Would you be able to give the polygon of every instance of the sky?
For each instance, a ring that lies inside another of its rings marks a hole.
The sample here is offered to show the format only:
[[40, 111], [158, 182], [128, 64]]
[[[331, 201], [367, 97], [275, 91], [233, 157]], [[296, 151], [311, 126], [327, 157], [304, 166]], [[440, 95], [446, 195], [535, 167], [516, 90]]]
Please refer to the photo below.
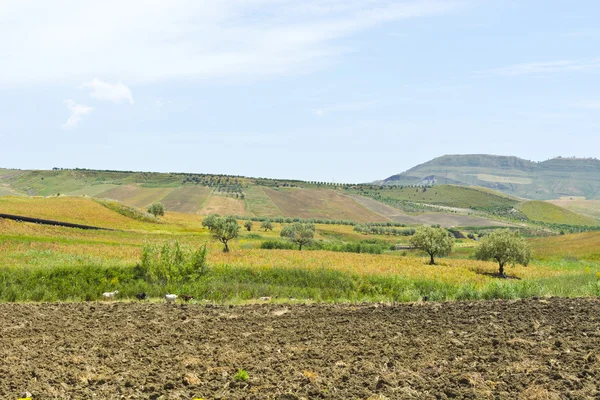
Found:
[[41, 7], [39, 0], [0, 0], [0, 167], [25, 169], [76, 168], [167, 172], [192, 172], [353, 183], [377, 181], [444, 154], [486, 154], [513, 155], [538, 162], [555, 157], [600, 157], [600, 3], [596, 0], [300, 0], [54, 0]]

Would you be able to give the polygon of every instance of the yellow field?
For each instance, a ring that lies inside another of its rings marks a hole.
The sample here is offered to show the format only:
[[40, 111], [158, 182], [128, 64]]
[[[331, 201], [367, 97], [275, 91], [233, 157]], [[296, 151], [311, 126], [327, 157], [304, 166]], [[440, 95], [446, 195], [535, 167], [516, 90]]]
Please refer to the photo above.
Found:
[[539, 258], [578, 258], [590, 260], [600, 261], [600, 232], [587, 232], [585, 233], [558, 236], [546, 238], [538, 238], [530, 240], [534, 254]]
[[[179, 222], [185, 222], [194, 233], [158, 231], [115, 232], [101, 231], [91, 231], [18, 222], [0, 219], [0, 265], [41, 266], [47, 264], [50, 268], [67, 259], [71, 263], [104, 262], [120, 265], [135, 265], [139, 260], [144, 242], [162, 242], [176, 239], [183, 244], [196, 247], [207, 242], [209, 249], [208, 264], [228, 265], [234, 267], [247, 267], [258, 270], [273, 268], [327, 269], [362, 275], [394, 275], [409, 279], [427, 279], [454, 284], [465, 283], [483, 285], [495, 279], [485, 274], [494, 273], [498, 268], [496, 263], [461, 259], [439, 259], [436, 266], [427, 265], [428, 258], [414, 255], [402, 256], [400, 252], [380, 255], [329, 252], [324, 251], [268, 250], [257, 249], [261, 241], [247, 238], [248, 233], [244, 232], [241, 237], [231, 242], [232, 251], [228, 254], [221, 252], [222, 245], [217, 242], [200, 226], [201, 218], [197, 217], [191, 220], [181, 214], [170, 214], [168, 228], [177, 227]], [[542, 258], [561, 254], [558, 249], [564, 248], [571, 254], [589, 254], [590, 248], [597, 248], [600, 243], [600, 234], [583, 234], [532, 240], [534, 253]], [[509, 274], [525, 279], [549, 278], [580, 273], [580, 271], [566, 271], [547, 266], [541, 261], [533, 267], [508, 267]], [[349, 234], [352, 227], [321, 225], [317, 228]], [[259, 232], [262, 238], [277, 238], [278, 232]]]
[[200, 211], [201, 214], [206, 215], [212, 214], [227, 215], [239, 215], [241, 216], [252, 215], [246, 208], [244, 200], [223, 195], [218, 195], [212, 194], [204, 204], [204, 205]]
[[[230, 242], [231, 253], [222, 253], [222, 244], [211, 237], [208, 231], [201, 226], [203, 216], [168, 212], [158, 223], [137, 221], [119, 214], [88, 198], [55, 197], [51, 198], [0, 198], [0, 212], [10, 213], [120, 229], [116, 231], [93, 231], [43, 225], [0, 219], [0, 267], [15, 267], [36, 268], [77, 267], [85, 269], [93, 264], [102, 268], [135, 266], [140, 260], [143, 245], [148, 242], [159, 243], [176, 240], [183, 245], [195, 248], [208, 244], [208, 264], [220, 272], [231, 268], [235, 271], [246, 269], [259, 276], [280, 270], [290, 270], [292, 277], [299, 270], [314, 271], [313, 277], [324, 270], [366, 278], [374, 276], [407, 282], [435, 282], [441, 285], [465, 285], [483, 290], [498, 283], [498, 279], [490, 275], [498, 270], [497, 263], [477, 261], [467, 258], [470, 251], [460, 248], [475, 245], [471, 240], [457, 241], [456, 249], [451, 258], [438, 258], [435, 266], [427, 265], [428, 258], [417, 252], [398, 251], [381, 254], [362, 254], [325, 251], [269, 250], [260, 249], [261, 242], [268, 239], [278, 239], [282, 226], [274, 223], [274, 231], [264, 232], [258, 230], [259, 223], [255, 221], [252, 232], [241, 230], [240, 237]], [[521, 279], [508, 282], [554, 282], [551, 290], [561, 290], [562, 282], [567, 282], [575, 292], [582, 281], [589, 289], [600, 269], [600, 232], [530, 240], [535, 260], [530, 267], [507, 266], [507, 273]], [[353, 226], [318, 224], [315, 240], [342, 242], [355, 242], [366, 237], [353, 231]], [[366, 236], [394, 243], [407, 239], [381, 236]], [[586, 260], [580, 264], [576, 259]]]

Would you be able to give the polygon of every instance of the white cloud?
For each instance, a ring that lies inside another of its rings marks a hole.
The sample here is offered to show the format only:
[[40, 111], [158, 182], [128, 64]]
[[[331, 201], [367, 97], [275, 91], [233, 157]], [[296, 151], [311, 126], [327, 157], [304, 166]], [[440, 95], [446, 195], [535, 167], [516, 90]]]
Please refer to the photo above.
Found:
[[110, 81], [125, 81], [132, 84], [178, 79], [244, 79], [279, 74], [302, 73], [329, 65], [350, 49], [343, 39], [381, 24], [448, 12], [465, 0], [302, 0], [238, 0], [216, 1], [180, 0], [160, 1], [134, 0], [108, 0], [93, 2], [82, 2], [78, 0], [54, 0], [51, 7], [39, 7], [39, 0], [2, 0], [0, 11], [0, 85], [14, 85], [58, 81], [81, 82], [97, 76]]
[[120, 82], [115, 84], [107, 83], [95, 78], [95, 79], [82, 85], [83, 87], [92, 89], [92, 91], [90, 95], [97, 99], [111, 101], [116, 103], [120, 103], [127, 100], [130, 104], [134, 104], [134, 102], [131, 90], [126, 86]]
[[64, 101], [65, 104], [71, 113], [71, 114], [67, 121], [62, 125], [63, 129], [73, 129], [77, 127], [83, 118], [91, 113], [95, 108], [75, 103], [74, 101], [69, 99]]
[[481, 74], [490, 75], [503, 75], [508, 76], [531, 75], [543, 75], [567, 72], [574, 72], [600, 70], [600, 58], [595, 59], [581, 60], [564, 60], [545, 62], [537, 62], [516, 64], [504, 67], [482, 71], [480, 71]]

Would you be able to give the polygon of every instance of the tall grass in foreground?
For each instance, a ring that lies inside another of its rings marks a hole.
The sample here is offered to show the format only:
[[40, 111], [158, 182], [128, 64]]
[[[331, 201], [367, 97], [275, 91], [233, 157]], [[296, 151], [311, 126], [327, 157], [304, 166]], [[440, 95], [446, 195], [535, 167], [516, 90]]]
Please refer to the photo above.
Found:
[[151, 297], [162, 297], [166, 292], [192, 294], [197, 299], [205, 299], [210, 301], [239, 303], [263, 296], [276, 296], [282, 299], [294, 298], [330, 302], [391, 301], [402, 302], [418, 300], [427, 295], [431, 301], [526, 298], [534, 296], [600, 296], [600, 281], [595, 274], [585, 272], [555, 277], [518, 280], [489, 279], [483, 283], [451, 283], [427, 279], [408, 278], [397, 275], [361, 275], [326, 269], [277, 268], [259, 269], [218, 264], [210, 267], [202, 274], [182, 281], [160, 282], [148, 278], [146, 272], [141, 266], [131, 267], [93, 264], [50, 268], [36, 267], [6, 267], [0, 269], [0, 301], [83, 301], [100, 300], [102, 292], [118, 289], [120, 298], [135, 299], [135, 294], [144, 291]]

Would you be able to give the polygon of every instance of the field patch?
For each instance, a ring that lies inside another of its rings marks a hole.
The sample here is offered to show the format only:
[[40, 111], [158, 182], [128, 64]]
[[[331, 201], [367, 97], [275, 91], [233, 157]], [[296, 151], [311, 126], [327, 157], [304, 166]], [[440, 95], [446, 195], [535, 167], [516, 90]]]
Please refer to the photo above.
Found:
[[211, 193], [211, 189], [203, 186], [183, 186], [173, 190], [160, 200], [165, 205], [166, 210], [183, 213], [194, 214], [198, 212]]
[[0, 196], [22, 196], [22, 194], [8, 187], [0, 186]]
[[272, 217], [283, 216], [281, 211], [273, 201], [265, 192], [262, 186], [251, 186], [247, 188], [244, 188], [245, 199], [247, 206], [251, 213], [257, 216]]
[[[585, 197], [564, 197], [559, 200], [550, 200], [549, 202], [557, 206], [565, 208], [571, 211], [591, 218], [600, 219], [600, 200], [586, 200]], [[597, 223], [600, 225], [600, 222]]]
[[31, 197], [0, 197], [0, 212], [8, 214], [73, 223], [78, 224], [96, 226], [115, 229], [141, 227], [142, 225], [137, 221], [119, 214], [90, 199], [79, 197], [53, 197], [49, 198]]
[[502, 176], [486, 174], [475, 174], [470, 176], [476, 176], [479, 180], [488, 182], [501, 183], [505, 183], [522, 184], [526, 185], [534, 183], [531, 178], [512, 176]]
[[430, 204], [456, 208], [480, 208], [484, 209], [512, 207], [518, 203], [517, 199], [501, 194], [496, 194], [486, 191], [468, 187], [449, 185], [441, 185], [428, 188], [424, 187], [407, 187], [385, 186], [383, 189], [377, 188], [372, 189], [368, 187], [364, 189], [351, 191], [355, 194], [362, 195], [392, 205], [391, 202], [396, 201], [406, 201], [416, 203]]
[[444, 213], [440, 212], [432, 213], [425, 213], [417, 215], [408, 215], [403, 213], [399, 210], [370, 198], [362, 196], [351, 195], [353, 199], [369, 209], [393, 221], [408, 225], [433, 225], [438, 224], [447, 228], [461, 226], [508, 226], [507, 223], [475, 216], [471, 216], [452, 213]]
[[95, 185], [90, 185], [70, 192], [65, 194], [72, 196], [81, 196], [100, 197], [99, 195], [110, 190], [119, 186], [114, 184], [93, 184]]
[[544, 238], [537, 238], [529, 239], [535, 256], [542, 259], [548, 258], [559, 259], [580, 259], [594, 261], [600, 261], [600, 232], [587, 232], [583, 233], [556, 236]]
[[212, 194], [204, 204], [200, 212], [203, 215], [215, 214], [224, 215], [231, 215], [248, 216], [252, 214], [246, 209], [245, 203], [242, 199], [221, 195]]
[[348, 196], [336, 192], [330, 189], [278, 189], [264, 188], [265, 191], [286, 217], [313, 218], [319, 218], [345, 220], [353, 220], [359, 222], [383, 222], [388, 221], [388, 219], [371, 211]]
[[170, 187], [166, 188], [162, 187], [142, 187], [136, 184], [130, 184], [128, 185], [120, 185], [104, 192], [99, 193], [94, 197], [102, 198], [106, 198], [120, 201], [124, 203], [135, 207], [144, 208], [157, 201], [160, 201], [175, 188]]
[[519, 210], [531, 220], [541, 222], [556, 224], [580, 225], [587, 226], [592, 226], [599, 225], [597, 220], [578, 214], [548, 202], [542, 201], [529, 201], [518, 206]]

